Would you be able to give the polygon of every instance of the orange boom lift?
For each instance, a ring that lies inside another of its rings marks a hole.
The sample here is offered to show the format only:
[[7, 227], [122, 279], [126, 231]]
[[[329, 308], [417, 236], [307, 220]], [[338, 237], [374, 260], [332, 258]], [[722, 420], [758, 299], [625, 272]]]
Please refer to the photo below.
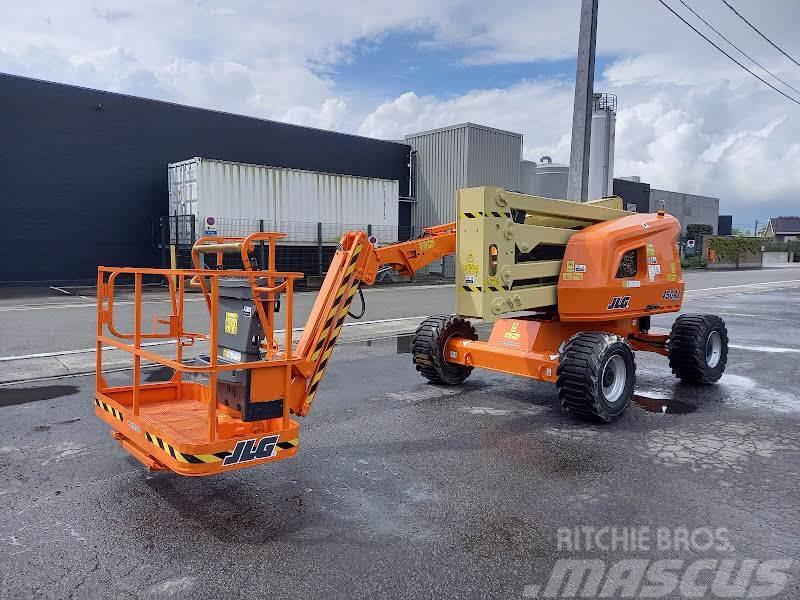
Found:
[[[630, 403], [634, 382], [634, 349], [666, 355], [675, 374], [686, 381], [710, 383], [720, 378], [727, 359], [727, 333], [721, 318], [707, 315], [682, 315], [669, 333], [650, 332], [650, 315], [680, 310], [684, 287], [676, 243], [680, 228], [676, 218], [663, 214], [632, 214], [619, 210], [619, 199], [585, 205], [516, 194], [495, 188], [460, 190], [457, 222], [425, 229], [421, 237], [377, 249], [362, 231], [347, 232], [342, 238], [299, 340], [292, 339], [294, 283], [303, 274], [276, 271], [276, 243], [283, 233], [255, 233], [243, 238], [203, 237], [192, 248], [194, 269], [99, 268], [97, 284], [97, 360], [95, 413], [111, 426], [113, 438], [148, 468], [193, 476], [209, 475], [286, 458], [298, 452], [299, 418], [310, 411], [354, 297], [362, 284], [371, 285], [382, 267], [409, 276], [443, 256], [457, 253], [456, 314], [426, 318], [413, 339], [413, 359], [419, 372], [434, 384], [459, 385], [477, 367], [556, 383], [563, 406], [578, 415], [609, 423], [621, 415]], [[152, 328], [145, 332], [142, 313], [144, 279], [163, 278], [169, 289], [170, 315], [153, 319]], [[132, 385], [110, 386], [102, 372], [105, 346], [133, 355]], [[133, 279], [132, 331], [123, 331], [115, 322], [115, 287], [118, 277]], [[208, 309], [208, 332], [189, 330], [184, 308], [188, 288], [198, 288]], [[169, 382], [141, 382], [142, 367], [154, 363], [175, 370]], [[489, 340], [481, 342], [466, 316], [495, 322]], [[241, 259], [241, 270], [206, 267], [209, 258], [218, 268], [229, 253]], [[261, 247], [266, 248], [266, 270], [257, 269], [254, 253]], [[275, 330], [276, 315], [283, 306], [284, 331]], [[208, 354], [187, 355], [202, 342], [208, 344]]]

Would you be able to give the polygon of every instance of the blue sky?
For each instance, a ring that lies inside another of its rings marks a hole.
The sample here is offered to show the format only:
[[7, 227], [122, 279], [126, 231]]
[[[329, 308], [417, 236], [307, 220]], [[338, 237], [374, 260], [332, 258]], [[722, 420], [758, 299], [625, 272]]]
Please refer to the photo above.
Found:
[[[330, 73], [340, 87], [350, 90], [369, 90], [387, 97], [394, 97], [412, 89], [419, 95], [433, 95], [443, 99], [459, 96], [472, 90], [491, 88], [507, 88], [521, 81], [540, 78], [560, 78], [572, 80], [575, 74], [575, 61], [573, 57], [557, 60], [487, 64], [472, 64], [468, 62], [469, 52], [460, 47], [442, 46], [432, 43], [429, 34], [415, 31], [396, 31], [355, 45], [351, 52], [351, 60], [333, 68]], [[614, 59], [603, 54], [597, 58], [596, 71], [600, 74]]]

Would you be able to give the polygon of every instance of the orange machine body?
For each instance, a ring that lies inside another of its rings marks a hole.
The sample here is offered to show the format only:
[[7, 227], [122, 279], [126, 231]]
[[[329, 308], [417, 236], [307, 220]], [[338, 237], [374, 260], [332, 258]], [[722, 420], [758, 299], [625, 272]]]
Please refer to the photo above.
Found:
[[[636, 214], [592, 225], [573, 235], [567, 245], [558, 282], [558, 313], [561, 321], [604, 321], [611, 317], [638, 317], [667, 312], [674, 312], [680, 309], [684, 288], [677, 242], [681, 226], [676, 218], [663, 213], [653, 214]], [[635, 259], [628, 262], [635, 267], [624, 272], [623, 257], [627, 254]]]

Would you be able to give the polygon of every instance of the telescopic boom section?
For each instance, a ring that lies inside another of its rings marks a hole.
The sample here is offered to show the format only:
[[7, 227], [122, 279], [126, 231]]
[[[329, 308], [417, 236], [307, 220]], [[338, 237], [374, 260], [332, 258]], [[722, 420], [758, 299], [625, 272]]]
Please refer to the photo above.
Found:
[[301, 358], [301, 370], [305, 370], [307, 384], [301, 402], [295, 405], [293, 412], [305, 416], [309, 411], [324, 375], [328, 363], [359, 285], [372, 285], [382, 264], [402, 275], [412, 276], [421, 268], [455, 251], [456, 241], [455, 222], [443, 225], [425, 229], [422, 236], [411, 240], [377, 248], [371, 244], [366, 233], [362, 231], [347, 232], [342, 238], [327, 273], [297, 347], [297, 353]]

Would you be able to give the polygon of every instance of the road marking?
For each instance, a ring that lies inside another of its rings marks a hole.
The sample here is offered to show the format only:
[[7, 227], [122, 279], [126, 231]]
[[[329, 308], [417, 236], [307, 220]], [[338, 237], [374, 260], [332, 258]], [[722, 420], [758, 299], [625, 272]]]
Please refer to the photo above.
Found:
[[[0, 362], [7, 362], [17, 360], [57, 357], [71, 355], [92, 353], [96, 352], [96, 347], [88, 348], [21, 355], [0, 357]], [[343, 328], [352, 328], [357, 327], [410, 320], [422, 320], [427, 318], [427, 314], [422, 316], [413, 316], [347, 323], [343, 324]], [[142, 347], [148, 347], [168, 345], [177, 343], [175, 339], [161, 341], [147, 342], [141, 343]], [[305, 327], [292, 328], [292, 333], [301, 333]], [[104, 346], [103, 351], [119, 350], [118, 348], [111, 346]], [[274, 331], [276, 337], [281, 334], [286, 333], [284, 329]]]
[[[0, 306], [0, 312], [59, 309], [82, 308], [96, 308], [96, 300], [85, 296], [76, 296], [87, 300], [87, 302], [79, 303], [49, 303]], [[411, 291], [441, 288], [453, 288], [455, 284], [432, 284], [430, 285], [422, 285], [373, 288], [368, 288], [363, 290], [366, 296], [377, 293]], [[142, 304], [161, 304], [170, 302], [169, 298], [151, 300], [143, 299]], [[113, 305], [117, 306], [134, 305], [134, 300], [116, 300]], [[317, 295], [318, 290], [308, 290], [310, 291], [295, 292], [295, 296]], [[186, 297], [183, 302], [197, 302], [205, 300], [201, 294], [196, 297]]]
[[[745, 288], [741, 291], [757, 291], [761, 289], [788, 287], [797, 287], [800, 283], [800, 279], [793, 280], [782, 280], [778, 281], [743, 284], [686, 290], [686, 295], [693, 295], [700, 292], [704, 292]], [[81, 303], [71, 303], [67, 304], [53, 303], [18, 305], [0, 307], [0, 312], [80, 308], [96, 308], [96, 303], [94, 299], [83, 296], [78, 296], [88, 301]], [[439, 289], [446, 289], [453, 288], [455, 284], [433, 284], [429, 285], [396, 286], [366, 289], [363, 292], [368, 295], [390, 292], [413, 292], [418, 290]], [[161, 304], [170, 302], [168, 298], [153, 300], [143, 300], [142, 304]], [[119, 300], [113, 303], [117, 306], [134, 305], [133, 300]], [[203, 301], [203, 296], [186, 298], [184, 302], [196, 302]], [[318, 293], [317, 289], [296, 293], [297, 296], [301, 296]]]
[[780, 354], [785, 353], [800, 353], [800, 349], [796, 348], [777, 347], [767, 346], [755, 346], [735, 344], [729, 344], [729, 348], [748, 350], [757, 352], [776, 353]]
[[793, 284], [785, 287], [795, 287], [795, 284], [800, 283], [800, 279], [794, 280], [783, 280], [779, 281], [755, 283], [713, 287], [709, 288], [693, 289], [686, 290], [687, 294], [707, 291], [722, 290], [738, 288], [745, 288], [776, 287], [781, 286], [784, 284]]

